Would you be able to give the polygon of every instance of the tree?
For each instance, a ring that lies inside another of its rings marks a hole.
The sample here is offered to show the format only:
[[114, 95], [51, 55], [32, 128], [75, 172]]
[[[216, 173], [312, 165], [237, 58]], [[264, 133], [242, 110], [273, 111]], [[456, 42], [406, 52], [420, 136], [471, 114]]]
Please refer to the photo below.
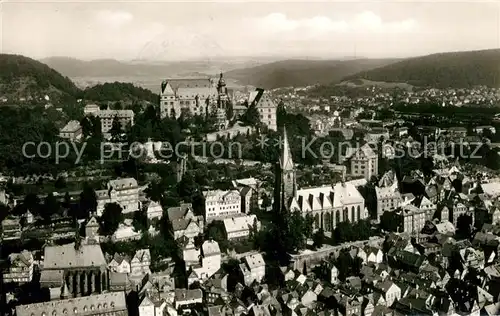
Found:
[[247, 125], [252, 126], [258, 126], [260, 122], [260, 117], [259, 113], [255, 104], [251, 104], [241, 118], [242, 122]]
[[113, 118], [112, 127], [109, 131], [113, 139], [119, 139], [121, 135], [123, 132], [121, 124], [117, 116], [116, 116]]
[[140, 232], [138, 231], [147, 232], [149, 227], [148, 222], [149, 222], [147, 216], [146, 211], [135, 211], [133, 217], [133, 224], [135, 231]]
[[88, 218], [90, 214], [94, 214], [97, 210], [97, 197], [96, 193], [92, 187], [91, 187], [87, 184], [85, 184], [83, 189], [80, 195], [79, 208], [79, 218]]
[[116, 203], [107, 203], [104, 208], [102, 215], [100, 219], [100, 234], [106, 236], [110, 236], [114, 234], [118, 228], [120, 223], [125, 219], [123, 218], [122, 209], [120, 205]]
[[226, 117], [228, 120], [232, 120], [234, 115], [233, 105], [232, 102], [229, 102], [226, 108]]
[[60, 210], [60, 205], [59, 203], [52, 193], [48, 194], [44, 201], [42, 208], [41, 216], [46, 220], [50, 220], [51, 216], [55, 214], [58, 214]]
[[37, 195], [33, 193], [30, 193], [25, 196], [23, 203], [23, 204], [28, 212], [29, 210], [32, 214], [36, 215], [40, 215], [40, 200]]
[[380, 227], [384, 230], [390, 232], [401, 232], [402, 230], [402, 216], [398, 214], [393, 211], [387, 211], [382, 214], [382, 215], [380, 219]]
[[322, 246], [325, 242], [325, 237], [324, 232], [322, 228], [321, 228], [313, 234], [313, 247], [318, 248]]
[[58, 189], [62, 189], [66, 187], [66, 182], [64, 178], [62, 177], [58, 177], [55, 182], [54, 186]]

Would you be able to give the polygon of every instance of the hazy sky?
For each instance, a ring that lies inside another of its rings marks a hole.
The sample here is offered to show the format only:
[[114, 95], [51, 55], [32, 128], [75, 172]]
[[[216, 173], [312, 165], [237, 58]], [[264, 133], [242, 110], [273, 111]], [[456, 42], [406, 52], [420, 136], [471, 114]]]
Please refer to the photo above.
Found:
[[349, 0], [324, 2], [225, 2], [205, 1], [199, 2], [79, 1], [35, 1], [25, 2], [4, 0], [1, 4], [1, 52], [22, 54], [35, 58], [54, 56], [68, 56], [83, 59], [110, 58], [125, 60], [138, 59], [161, 60], [178, 60], [186, 58], [207, 58], [229, 56], [260, 56], [334, 58], [345, 56], [372, 57], [396, 57], [422, 55], [437, 52], [500, 48], [500, 2], [471, 0], [466, 2], [437, 1], [355, 1]]

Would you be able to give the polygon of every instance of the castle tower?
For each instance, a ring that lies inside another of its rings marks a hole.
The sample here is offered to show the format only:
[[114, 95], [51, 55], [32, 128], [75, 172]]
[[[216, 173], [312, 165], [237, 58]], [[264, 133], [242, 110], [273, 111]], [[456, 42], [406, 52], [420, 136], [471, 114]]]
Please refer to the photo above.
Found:
[[217, 87], [218, 96], [217, 99], [217, 106], [216, 110], [217, 122], [219, 129], [223, 129], [227, 127], [226, 110], [228, 107], [229, 99], [227, 93], [227, 89], [225, 81], [223, 77], [223, 73], [221, 72]]
[[281, 153], [279, 162], [277, 165], [275, 177], [275, 210], [281, 212], [283, 207], [288, 208], [291, 198], [296, 197], [296, 175], [294, 165], [286, 131], [286, 127], [284, 127], [282, 152]]

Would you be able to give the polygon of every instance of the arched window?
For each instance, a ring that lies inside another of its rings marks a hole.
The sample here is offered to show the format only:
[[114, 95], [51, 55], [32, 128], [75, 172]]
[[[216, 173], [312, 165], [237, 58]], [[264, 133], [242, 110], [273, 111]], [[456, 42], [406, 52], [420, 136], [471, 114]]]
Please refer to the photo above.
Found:
[[357, 207], [357, 215], [359, 221], [362, 217], [361, 214], [361, 209], [359, 205]]
[[341, 222], [340, 211], [337, 210], [335, 213], [336, 213], [335, 216], [335, 225], [337, 225]]
[[348, 221], [348, 208], [346, 208], [348, 207], [344, 208], [343, 213], [343, 220], [344, 222]]
[[351, 221], [354, 222], [356, 221], [355, 212], [355, 208], [353, 205], [351, 208]]

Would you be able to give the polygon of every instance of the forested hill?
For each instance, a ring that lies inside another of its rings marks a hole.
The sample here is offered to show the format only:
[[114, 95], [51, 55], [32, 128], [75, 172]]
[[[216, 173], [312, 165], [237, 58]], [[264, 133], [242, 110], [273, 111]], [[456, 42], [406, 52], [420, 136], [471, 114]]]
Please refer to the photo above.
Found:
[[82, 97], [87, 100], [102, 101], [115, 101], [119, 100], [124, 101], [148, 101], [154, 103], [158, 103], [158, 95], [150, 91], [150, 90], [135, 86], [130, 83], [115, 82], [113, 83], [108, 83], [100, 84], [84, 89]]
[[119, 82], [100, 84], [86, 89], [82, 91], [69, 79], [45, 64], [30, 58], [19, 55], [0, 54], [0, 97], [6, 98], [8, 103], [14, 104], [21, 103], [46, 103], [45, 95], [49, 96], [50, 102], [54, 104], [64, 104], [71, 103], [78, 99], [84, 99], [90, 101], [141, 101], [158, 102], [158, 96], [150, 91], [136, 86], [130, 83], [123, 83]]
[[387, 65], [396, 61], [395, 59], [354, 59], [352, 60], [285, 60], [266, 64], [248, 68], [239, 69], [230, 71], [225, 74], [228, 78], [235, 79], [241, 83], [269, 89], [292, 86], [305, 86], [317, 84], [328, 84], [340, 81], [343, 77], [363, 71]]
[[61, 75], [61, 74], [44, 64], [33, 59], [20, 55], [0, 54], [0, 95], [9, 99], [30, 98], [35, 100], [42, 99], [47, 95], [53, 100], [62, 99], [69, 97], [76, 97], [81, 92], [70, 79]]
[[500, 87], [500, 49], [485, 50], [462, 52], [442, 53], [407, 59], [389, 65], [366, 71], [344, 78], [345, 80], [358, 79], [366, 79], [374, 81], [397, 82], [402, 82], [417, 86], [426, 86], [440, 88], [445, 88], [449, 87], [458, 88], [465, 88], [480, 85], [492, 87]]

